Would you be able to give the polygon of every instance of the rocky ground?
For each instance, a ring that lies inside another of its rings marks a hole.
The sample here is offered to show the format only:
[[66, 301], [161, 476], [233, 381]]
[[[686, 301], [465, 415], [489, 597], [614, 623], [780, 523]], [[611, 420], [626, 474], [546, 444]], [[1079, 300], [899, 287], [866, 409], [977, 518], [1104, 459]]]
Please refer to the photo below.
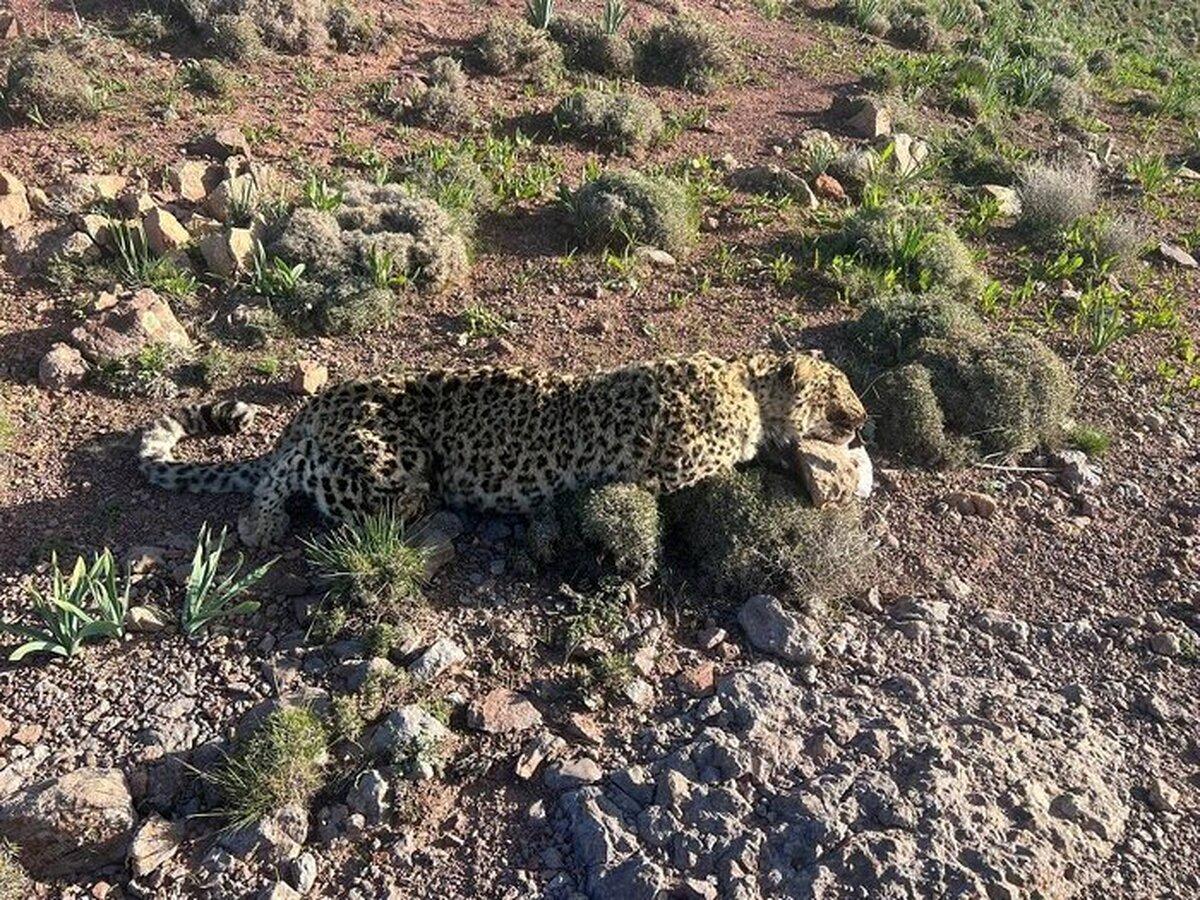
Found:
[[[1023, 153], [1086, 142], [1109, 210], [1133, 220], [1145, 241], [1132, 273], [1110, 276], [1132, 299], [1125, 323], [1171, 298], [1170, 326], [1137, 328], [1095, 352], [1068, 310], [1097, 285], [1049, 266], [1006, 227], [980, 233], [970, 250], [1013, 297], [988, 313], [996, 329], [1034, 330], [1065, 358], [1080, 387], [1075, 416], [1107, 433], [1108, 453], [1058, 449], [987, 458], [954, 470], [903, 465], [875, 447], [875, 493], [861, 505], [876, 559], [864, 586], [834, 604], [785, 593], [721, 599], [680, 577], [598, 588], [616, 619], [591, 611], [575, 570], [530, 565], [524, 519], [442, 512], [427, 536], [438, 562], [417, 627], [382, 657], [358, 635], [320, 636], [326, 590], [297, 539], [322, 527], [303, 515], [256, 594], [262, 607], [188, 638], [173, 625], [200, 523], [233, 523], [241, 498], [168, 495], [143, 483], [134, 462], [137, 429], [173, 402], [222, 395], [266, 406], [251, 435], [202, 441], [185, 451], [207, 460], [260, 452], [304, 398], [334, 379], [397, 365], [514, 362], [576, 370], [669, 352], [812, 345], [841, 360], [847, 345], [837, 326], [857, 310], [807, 239], [851, 207], [836, 179], [792, 176], [786, 205], [717, 190], [728, 175], [789, 163], [797, 134], [819, 124], [856, 152], [878, 138], [912, 150], [887, 109], [918, 134], [967, 125], [907, 94], [847, 115], [836, 99], [856, 92], [884, 42], [837, 24], [831, 5], [693, 4], [757, 64], [709, 96], [661, 86], [639, 88], [681, 121], [677, 135], [620, 164], [685, 170], [703, 199], [699, 244], [686, 259], [575, 257], [552, 194], [610, 156], [540, 133], [496, 182], [534, 186], [480, 217], [468, 276], [440, 294], [407, 294], [392, 320], [354, 335], [284, 333], [247, 341], [260, 300], [248, 289], [264, 219], [239, 215], [246, 190], [300, 184], [311, 168], [355, 179], [437, 133], [369, 115], [362, 99], [379, 77], [410, 78], [434, 53], [461, 53], [482, 24], [476, 7], [448, 1], [393, 13], [387, 40], [363, 53], [272, 54], [248, 68], [233, 95], [206, 99], [180, 87], [182, 61], [209, 52], [192, 30], [145, 47], [129, 35], [128, 11], [19, 1], [0, 9], [0, 50], [66, 34], [111, 96], [99, 120], [46, 126], [10, 116], [0, 122], [0, 610], [5, 621], [29, 621], [25, 582], [46, 583], [51, 550], [64, 560], [108, 546], [132, 569], [138, 612], [126, 637], [91, 643], [69, 661], [36, 656], [0, 665], [0, 834], [34, 884], [9, 881], [10, 854], [0, 854], [0, 897], [687, 898], [1026, 896], [1182, 897], [1200, 895], [1200, 424], [1191, 343], [1200, 333], [1193, 172], [1187, 119], [1137, 117], [1111, 81], [1093, 88], [1103, 129], [1084, 136], [1029, 108], [1007, 112]], [[316, 710], [322, 717], [381, 683], [401, 684], [354, 739], [331, 743], [313, 795], [234, 830], [218, 812], [230, 801], [208, 777], [276, 709]], [[118, 218], [139, 218], [154, 252], [195, 276], [189, 291], [120, 276], [62, 281], [51, 261], [111, 266]], [[501, 135], [539, 118], [566, 89], [473, 73], [468, 90]], [[1178, 166], [1168, 187], [1147, 193], [1122, 168], [1144, 141]], [[936, 205], [965, 233], [974, 207], [939, 175]], [[612, 679], [597, 683], [579, 661], [622, 660]], [[585, 628], [585, 646], [568, 655], [559, 636], [566, 625]], [[786, 278], [778, 242], [800, 234]], [[630, 21], [641, 28], [661, 11], [637, 4]], [[180, 353], [161, 365], [143, 351], [167, 345]], [[1098, 146], [1101, 133], [1119, 148], [1110, 160]]]

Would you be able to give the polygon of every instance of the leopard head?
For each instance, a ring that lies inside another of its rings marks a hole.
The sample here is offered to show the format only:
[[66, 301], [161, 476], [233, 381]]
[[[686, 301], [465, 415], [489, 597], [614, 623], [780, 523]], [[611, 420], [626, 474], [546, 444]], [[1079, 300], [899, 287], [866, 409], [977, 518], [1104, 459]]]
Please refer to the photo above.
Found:
[[866, 410], [844, 373], [830, 363], [805, 353], [755, 353], [746, 360], [750, 387], [759, 404], [766, 440], [779, 445], [788, 445], [804, 439], [813, 439], [838, 444], [850, 443], [867, 419]]

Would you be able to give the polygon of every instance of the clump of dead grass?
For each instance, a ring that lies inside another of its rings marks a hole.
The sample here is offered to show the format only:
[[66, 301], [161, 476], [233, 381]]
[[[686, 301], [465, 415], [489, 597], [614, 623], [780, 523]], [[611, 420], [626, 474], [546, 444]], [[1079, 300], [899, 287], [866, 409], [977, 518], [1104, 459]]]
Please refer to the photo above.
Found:
[[49, 123], [93, 118], [98, 112], [98, 98], [83, 68], [60, 46], [31, 49], [21, 53], [10, 64], [3, 95], [5, 105], [11, 115], [31, 121]]
[[566, 97], [554, 108], [554, 120], [560, 129], [575, 139], [592, 141], [604, 148], [621, 150], [627, 152], [643, 149], [662, 135], [664, 126], [660, 110], [652, 101], [627, 93], [609, 93], [593, 90], [580, 90]]
[[634, 49], [628, 39], [619, 34], [608, 34], [598, 21], [572, 14], [565, 14], [554, 17], [549, 26], [549, 35], [563, 50], [566, 65], [573, 69], [583, 69], [610, 77], [628, 77], [633, 74], [635, 63]]
[[561, 69], [563, 61], [562, 49], [552, 41], [547, 31], [535, 28], [523, 20], [503, 18], [495, 18], [488, 23], [482, 33], [476, 38], [474, 46], [483, 70], [494, 75], [521, 73], [539, 80], [549, 79]]
[[569, 197], [569, 204], [574, 216], [577, 234], [586, 245], [623, 251], [640, 244], [652, 246], [674, 254], [685, 252], [694, 241], [697, 231], [697, 218], [695, 204], [686, 187], [670, 178], [631, 171], [607, 171], [582, 186]]
[[735, 63], [735, 56], [726, 38], [712, 25], [692, 15], [677, 15], [652, 25], [642, 36], [636, 48], [637, 68], [641, 80], [678, 86], [700, 93], [710, 93], [720, 86], [731, 74]]
[[1021, 227], [1035, 234], [1048, 235], [1068, 228], [1083, 216], [1092, 212], [1097, 204], [1097, 187], [1095, 173], [1085, 162], [1061, 160], [1035, 163], [1028, 166], [1022, 174], [1018, 189], [1021, 207], [1018, 223]]

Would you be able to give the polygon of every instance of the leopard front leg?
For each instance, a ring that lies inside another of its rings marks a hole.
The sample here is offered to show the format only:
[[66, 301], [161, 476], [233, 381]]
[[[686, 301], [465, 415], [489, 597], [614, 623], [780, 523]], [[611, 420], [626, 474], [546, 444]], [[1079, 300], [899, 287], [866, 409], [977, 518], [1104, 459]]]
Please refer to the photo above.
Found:
[[250, 505], [238, 518], [238, 535], [248, 547], [263, 547], [280, 542], [288, 531], [289, 519], [284, 507], [287, 500], [295, 492], [298, 460], [293, 453], [275, 459], [255, 488]]

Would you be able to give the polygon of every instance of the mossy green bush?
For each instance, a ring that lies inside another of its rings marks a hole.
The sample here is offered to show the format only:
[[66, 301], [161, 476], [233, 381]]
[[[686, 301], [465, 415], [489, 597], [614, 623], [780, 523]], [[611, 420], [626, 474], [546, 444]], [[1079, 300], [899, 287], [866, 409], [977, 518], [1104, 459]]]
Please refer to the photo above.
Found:
[[3, 95], [5, 106], [14, 117], [50, 123], [93, 118], [97, 112], [97, 98], [85, 71], [63, 48], [53, 47], [26, 50], [10, 63]]
[[251, 17], [244, 14], [223, 14], [214, 16], [207, 30], [209, 44], [215, 53], [228, 61], [243, 63], [252, 61], [263, 53], [265, 48], [258, 28]]
[[634, 49], [628, 39], [621, 35], [607, 33], [597, 21], [570, 13], [557, 16], [550, 22], [549, 31], [551, 38], [563, 49], [565, 64], [573, 69], [582, 69], [611, 77], [627, 77], [633, 74], [635, 63]]
[[727, 39], [712, 25], [691, 15], [677, 15], [654, 24], [643, 34], [636, 47], [637, 70], [641, 80], [678, 86], [699, 93], [711, 93], [731, 75], [735, 62], [735, 57]]
[[274, 307], [297, 325], [331, 333], [357, 329], [386, 320], [394, 300], [394, 291], [403, 287], [435, 292], [463, 278], [469, 267], [468, 240], [463, 220], [451, 215], [433, 200], [415, 195], [401, 185], [391, 184], [380, 186], [352, 181], [343, 188], [341, 206], [332, 212], [298, 207], [278, 224], [265, 252], [291, 266], [303, 265], [300, 281], [290, 296], [275, 298]]
[[522, 73], [540, 80], [550, 78], [561, 69], [563, 61], [563, 50], [552, 41], [547, 31], [535, 28], [522, 19], [494, 18], [486, 26], [484, 30], [475, 40], [474, 46], [484, 72], [495, 75]]
[[653, 246], [674, 254], [684, 253], [695, 240], [698, 228], [696, 205], [686, 186], [665, 176], [652, 176], [632, 171], [606, 171], [574, 192], [569, 199], [578, 236], [587, 246], [604, 247], [620, 251], [641, 244]]
[[599, 549], [604, 556], [611, 561], [620, 575], [638, 582], [649, 580], [658, 571], [661, 555], [661, 529], [657, 497], [644, 488], [631, 484], [611, 484], [583, 492], [577, 502], [578, 531], [584, 541]]
[[846, 218], [840, 230], [831, 240], [837, 252], [855, 255], [865, 265], [895, 273], [899, 283], [912, 290], [944, 289], [963, 299], [973, 300], [982, 290], [984, 279], [969, 250], [960, 237], [930, 208], [889, 203], [879, 206], [858, 208]]
[[660, 109], [651, 101], [628, 93], [609, 93], [593, 90], [580, 90], [566, 97], [557, 104], [553, 114], [555, 122], [561, 130], [577, 140], [594, 142], [604, 148], [617, 149], [628, 152], [642, 149], [662, 136], [664, 126]]
[[901, 295], [873, 300], [849, 329], [857, 360], [848, 368], [874, 421], [876, 444], [903, 459], [925, 465], [957, 465], [985, 455], [1006, 455], [1059, 441], [1074, 399], [1075, 385], [1066, 365], [1038, 339], [1024, 333], [991, 334], [977, 316], [957, 301], [934, 293], [919, 296]]
[[863, 587], [873, 568], [873, 546], [863, 528], [860, 509], [816, 510], [805, 500], [793, 478], [754, 468], [723, 474], [661, 498], [669, 549], [677, 553], [704, 588], [738, 603], [757, 593], [773, 592], [805, 602], [837, 602]]

